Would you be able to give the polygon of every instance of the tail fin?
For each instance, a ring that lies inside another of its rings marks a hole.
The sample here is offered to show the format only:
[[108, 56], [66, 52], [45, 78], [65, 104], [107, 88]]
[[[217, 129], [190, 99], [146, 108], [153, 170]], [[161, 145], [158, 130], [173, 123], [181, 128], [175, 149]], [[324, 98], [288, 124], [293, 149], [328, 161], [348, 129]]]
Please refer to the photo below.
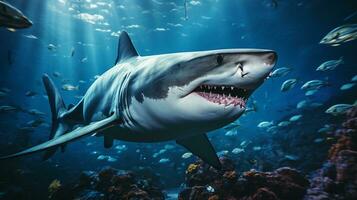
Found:
[[[61, 123], [59, 119], [60, 119], [61, 115], [67, 111], [67, 110], [58, 89], [55, 86], [53, 82], [47, 74], [44, 74], [42, 78], [47, 93], [51, 111], [52, 115], [52, 125], [49, 140], [56, 138], [62, 135], [67, 131], [69, 130], [69, 128], [67, 124]], [[43, 160], [47, 160], [49, 158], [56, 152], [57, 148], [58, 147], [54, 147], [49, 149], [48, 149], [43, 156]], [[64, 145], [63, 144], [62, 149], [63, 150], [64, 149]]]

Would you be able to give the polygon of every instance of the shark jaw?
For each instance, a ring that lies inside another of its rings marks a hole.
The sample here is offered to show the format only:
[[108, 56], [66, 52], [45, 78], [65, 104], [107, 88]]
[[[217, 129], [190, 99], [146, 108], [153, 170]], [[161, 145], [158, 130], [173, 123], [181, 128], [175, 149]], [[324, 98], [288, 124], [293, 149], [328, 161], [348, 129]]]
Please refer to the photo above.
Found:
[[193, 92], [193, 93], [197, 94], [205, 99], [209, 101], [220, 105], [221, 104], [225, 106], [233, 105], [235, 107], [244, 108], [244, 110], [246, 106], [246, 102], [251, 92], [252, 91], [250, 91], [246, 89], [238, 88], [232, 85], [200, 85], [200, 86], [196, 88]]

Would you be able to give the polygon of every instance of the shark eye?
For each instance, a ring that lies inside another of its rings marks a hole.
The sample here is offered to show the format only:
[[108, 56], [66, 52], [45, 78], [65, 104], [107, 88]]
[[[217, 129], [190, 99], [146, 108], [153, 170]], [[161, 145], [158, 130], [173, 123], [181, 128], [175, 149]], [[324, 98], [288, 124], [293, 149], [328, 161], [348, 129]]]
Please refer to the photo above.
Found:
[[223, 60], [223, 56], [222, 55], [218, 55], [217, 58], [217, 62], [220, 66], [222, 64]]

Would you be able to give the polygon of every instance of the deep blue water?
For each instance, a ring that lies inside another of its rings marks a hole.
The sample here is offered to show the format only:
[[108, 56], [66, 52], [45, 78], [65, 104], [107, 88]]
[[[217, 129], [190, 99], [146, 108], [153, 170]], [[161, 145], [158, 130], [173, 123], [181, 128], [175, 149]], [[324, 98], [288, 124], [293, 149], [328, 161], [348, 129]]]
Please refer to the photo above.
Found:
[[[255, 92], [250, 103], [255, 99], [258, 110], [239, 119], [241, 126], [238, 130], [238, 135], [233, 137], [225, 136], [225, 130], [221, 129], [209, 134], [217, 151], [228, 150], [228, 154], [240, 164], [239, 155], [232, 154], [231, 150], [245, 140], [256, 140], [260, 143], [252, 144], [245, 157], [257, 160], [254, 155], [260, 152], [251, 150], [253, 146], [261, 146], [267, 155], [270, 150], [267, 146], [274, 145], [274, 137], [256, 127], [262, 121], [272, 121], [276, 124], [283, 119], [302, 112], [295, 107], [298, 102], [305, 99], [328, 104], [321, 109], [303, 116], [304, 121], [311, 124], [290, 125], [289, 129], [316, 134], [316, 130], [327, 122], [313, 115], [324, 116], [325, 108], [337, 103], [353, 103], [357, 96], [357, 87], [342, 92], [339, 88], [357, 74], [357, 42], [353, 41], [334, 47], [319, 44], [320, 40], [330, 31], [340, 25], [357, 22], [357, 15], [346, 20], [344, 19], [357, 10], [357, 3], [353, 0], [338, 1], [340, 0], [292, 1], [277, 0], [278, 6], [274, 7], [271, 0], [211, 0], [187, 1], [187, 20], [185, 20], [184, 0], [132, 0], [114, 1], [74, 0], [28, 1], [14, 0], [10, 3], [24, 12], [34, 23], [31, 28], [10, 32], [4, 28], [0, 28], [0, 88], [9, 88], [8, 97], [0, 98], [0, 105], [11, 105], [27, 109], [36, 109], [45, 113], [45, 123], [30, 132], [19, 131], [28, 121], [39, 118], [24, 112], [0, 113], [0, 133], [1, 155], [14, 152], [47, 140], [51, 123], [49, 107], [41, 80], [42, 73], [50, 74], [58, 87], [66, 83], [79, 87], [78, 91], [61, 91], [66, 104], [79, 102], [79, 96], [83, 95], [95, 77], [113, 66], [117, 53], [118, 33], [124, 29], [128, 32], [141, 56], [175, 52], [233, 48], [259, 48], [276, 50], [278, 57], [278, 62], [275, 68], [288, 67], [293, 69], [287, 76], [268, 80]], [[36, 177], [37, 183], [47, 186], [52, 179], [57, 178], [67, 181], [74, 179], [81, 170], [96, 170], [108, 165], [122, 169], [138, 170], [147, 169], [147, 173], [155, 174], [166, 184], [167, 188], [179, 186], [183, 182], [184, 172], [188, 164], [194, 161], [195, 157], [184, 159], [180, 156], [187, 151], [173, 142], [155, 144], [116, 142], [117, 148], [103, 149], [102, 138], [89, 137], [68, 145], [65, 153], [58, 152], [50, 161], [42, 162], [38, 153], [19, 160], [9, 161], [2, 166], [2, 175], [14, 170], [21, 170], [28, 174], [26, 180]], [[331, 86], [321, 89], [311, 97], [307, 97], [300, 88], [303, 83], [313, 79], [327, 80]], [[325, 61], [342, 57], [345, 63], [328, 72], [316, 72], [315, 68]], [[280, 91], [281, 83], [290, 78], [298, 79], [297, 86], [285, 93]], [[304, 168], [298, 162], [289, 164], [308, 173], [319, 165]], [[322, 148], [311, 141], [322, 136], [310, 138], [310, 151], [318, 151]], [[110, 155], [118, 161], [110, 162], [97, 159], [99, 155]], [[264, 167], [246, 163], [239, 168], [245, 170], [256, 167], [264, 170]], [[299, 154], [296, 149], [291, 149], [281, 155]], [[26, 91], [35, 91], [37, 95], [30, 97], [25, 96]], [[158, 163], [161, 158], [171, 159], [169, 163]], [[48, 50], [48, 44], [56, 45], [56, 50]], [[164, 148], [165, 152], [156, 157], [152, 156]], [[118, 154], [118, 145], [126, 145]], [[338, 120], [327, 115], [329, 121]], [[53, 77], [55, 72], [59, 73], [60, 77]], [[294, 139], [304, 141], [296, 135]], [[36, 39], [27, 38], [32, 34]], [[11, 58], [12, 64], [9, 63], [9, 53]], [[258, 138], [269, 138], [262, 141]], [[86, 83], [78, 83], [81, 79]]]

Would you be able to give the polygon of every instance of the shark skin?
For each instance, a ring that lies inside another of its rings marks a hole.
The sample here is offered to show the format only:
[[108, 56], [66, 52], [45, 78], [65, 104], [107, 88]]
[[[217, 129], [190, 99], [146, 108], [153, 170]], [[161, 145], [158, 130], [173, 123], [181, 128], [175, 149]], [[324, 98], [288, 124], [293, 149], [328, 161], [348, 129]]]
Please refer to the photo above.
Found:
[[[59, 93], [47, 75], [43, 77], [52, 112], [52, 129], [49, 141], [21, 152], [0, 158], [6, 159], [40, 151], [47, 151], [46, 159], [52, 156], [58, 146], [63, 146], [69, 142], [83, 136], [95, 133], [95, 136], [104, 136], [104, 146], [110, 148], [113, 144], [113, 140], [120, 140], [138, 142], [156, 142], [174, 140], [215, 168], [220, 168], [220, 163], [216, 154], [205, 133], [222, 127], [234, 121], [245, 112], [245, 103], [254, 90], [262, 84], [273, 68], [276, 62], [277, 56], [273, 50], [251, 49], [230, 49], [195, 52], [187, 52], [147, 56], [139, 56], [132, 43], [127, 33], [123, 31], [119, 40], [118, 57], [114, 66], [99, 77], [89, 88], [84, 96], [77, 105], [69, 109], [66, 108]], [[82, 126], [74, 130], [78, 125]]]
[[32, 22], [19, 10], [13, 6], [5, 2], [1, 1], [0, 2], [0, 27], [5, 27], [14, 29], [18, 29], [29, 28], [31, 25], [32, 27]]

